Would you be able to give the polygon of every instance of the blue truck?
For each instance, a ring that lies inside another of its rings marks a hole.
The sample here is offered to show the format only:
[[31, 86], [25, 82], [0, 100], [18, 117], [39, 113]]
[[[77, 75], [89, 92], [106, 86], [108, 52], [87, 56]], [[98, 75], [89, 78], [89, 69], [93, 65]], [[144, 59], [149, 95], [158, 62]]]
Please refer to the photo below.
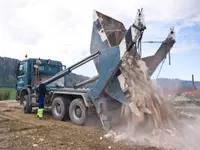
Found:
[[[125, 26], [119, 21], [97, 11], [94, 11], [93, 20], [92, 38], [91, 39], [90, 49], [91, 55], [67, 68], [59, 61], [46, 59], [40, 59], [41, 63], [39, 69], [40, 76], [42, 77], [47, 88], [47, 93], [45, 99], [45, 106], [51, 106], [51, 110], [53, 118], [59, 120], [71, 120], [72, 123], [78, 125], [84, 125], [88, 116], [88, 111], [90, 108], [94, 108], [100, 119], [103, 127], [106, 130], [110, 129], [111, 119], [115, 117], [119, 120], [120, 112], [121, 106], [131, 102], [128, 98], [128, 91], [126, 86], [124, 83], [124, 78], [120, 71], [119, 67], [124, 60], [126, 55], [131, 54], [137, 59], [142, 59], [146, 64], [149, 69], [149, 74], [152, 75], [156, 68], [157, 68], [161, 61], [165, 59], [167, 54], [169, 53], [175, 42], [174, 30], [172, 27], [167, 37], [161, 44], [161, 45], [155, 54], [149, 57], [141, 58], [141, 54], [139, 51], [141, 47], [141, 40], [146, 27], [144, 19], [143, 9], [138, 9], [135, 22], [134, 22], [127, 31]], [[19, 63], [16, 73], [17, 83], [16, 82], [17, 98], [23, 106], [24, 113], [31, 113], [33, 107], [37, 107], [38, 94], [37, 91], [39, 81], [36, 76], [34, 66], [37, 60], [36, 58], [27, 58]], [[67, 76], [75, 69], [88, 62], [93, 60], [98, 72], [98, 75], [77, 84], [72, 87], [63, 86], [66, 75]], [[90, 83], [94, 86], [85, 88], [84, 86]]]

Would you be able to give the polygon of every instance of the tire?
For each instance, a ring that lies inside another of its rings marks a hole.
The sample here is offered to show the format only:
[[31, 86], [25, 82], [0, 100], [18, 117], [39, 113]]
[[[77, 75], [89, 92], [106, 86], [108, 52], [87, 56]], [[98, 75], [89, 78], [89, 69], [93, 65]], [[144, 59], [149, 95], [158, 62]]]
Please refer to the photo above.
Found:
[[[85, 122], [87, 117], [87, 109], [84, 104], [82, 99], [80, 98], [76, 98], [78, 99], [74, 99], [71, 103], [69, 109], [69, 116], [72, 123], [76, 125], [84, 125]], [[78, 113], [80, 114], [77, 114]]]
[[16, 101], [19, 101], [20, 100], [18, 90], [16, 93]]
[[25, 97], [27, 94], [21, 94], [19, 98], [20, 104], [20, 105], [24, 105]]
[[62, 121], [70, 119], [69, 118], [69, 111], [70, 99], [66, 98], [67, 97], [57, 96], [59, 97], [55, 97], [53, 101], [51, 109], [52, 113], [54, 119]]
[[26, 95], [24, 96], [23, 107], [24, 113], [27, 113], [25, 114], [30, 113], [32, 112], [32, 105], [30, 104], [30, 100], [28, 95]]

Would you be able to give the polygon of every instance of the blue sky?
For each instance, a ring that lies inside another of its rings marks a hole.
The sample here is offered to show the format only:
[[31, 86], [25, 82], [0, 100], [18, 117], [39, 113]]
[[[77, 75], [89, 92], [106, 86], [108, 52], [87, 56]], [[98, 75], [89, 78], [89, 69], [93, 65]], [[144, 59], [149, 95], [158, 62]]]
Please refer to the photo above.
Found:
[[[159, 76], [159, 77], [178, 78], [187, 80], [191, 80], [191, 77], [193, 73], [195, 77], [195, 79], [200, 81], [200, 46], [199, 48], [200, 42], [200, 26], [198, 25], [194, 25], [194, 26], [182, 28], [179, 32], [179, 36], [176, 37], [176, 42], [174, 46], [175, 48], [179, 43], [183, 42], [188, 45], [188, 48], [187, 49], [177, 53], [173, 53], [174, 48], [173, 50], [172, 48], [171, 61], [171, 66], [169, 66], [169, 62], [168, 59], [166, 60], [162, 70]], [[155, 72], [153, 77], [155, 78], [156, 77], [158, 73], [159, 67], [156, 72]], [[191, 49], [189, 48], [191, 46]], [[193, 46], [190, 45], [195, 45]]]
[[[176, 42], [172, 50], [171, 57], [172, 65], [168, 67], [168, 62], [165, 63], [159, 77], [172, 78], [179, 78], [189, 80], [191, 79], [191, 74], [194, 74], [196, 80], [200, 80], [200, 73], [198, 64], [200, 64], [199, 40], [200, 32], [200, 0], [194, 0], [124, 0], [123, 2], [120, 0], [83, 0], [85, 1], [76, 0], [70, 1], [62, 0], [0, 0], [0, 56], [13, 57], [11, 58], [23, 59], [26, 53], [30, 57], [49, 58], [62, 61], [65, 65], [69, 66], [89, 55], [90, 41], [92, 29], [93, 15], [93, 10], [97, 10], [114, 18], [124, 23], [127, 28], [134, 22], [137, 10], [143, 7], [147, 29], [144, 35], [144, 40], [151, 40], [160, 41], [164, 40], [167, 36], [170, 28], [174, 26], [176, 33]], [[93, 62], [92, 62], [74, 71], [77, 73], [88, 76], [92, 76], [97, 74]], [[143, 56], [153, 55], [159, 46], [160, 45], [155, 44], [145, 44], [143, 47]], [[157, 76], [157, 71], [156, 71], [153, 77]]]

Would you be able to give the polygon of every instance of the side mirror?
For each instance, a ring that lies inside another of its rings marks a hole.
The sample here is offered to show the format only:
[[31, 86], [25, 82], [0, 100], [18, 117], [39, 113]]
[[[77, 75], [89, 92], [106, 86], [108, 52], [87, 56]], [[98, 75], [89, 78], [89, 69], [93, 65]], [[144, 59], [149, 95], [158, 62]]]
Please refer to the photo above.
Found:
[[17, 77], [17, 70], [14, 71], [14, 76]]
[[17, 68], [14, 72], [15, 77], [19, 76], [18, 75], [19, 68], [20, 64], [20, 61], [17, 65]]
[[64, 64], [62, 67], [63, 70], [66, 70], [66, 66]]

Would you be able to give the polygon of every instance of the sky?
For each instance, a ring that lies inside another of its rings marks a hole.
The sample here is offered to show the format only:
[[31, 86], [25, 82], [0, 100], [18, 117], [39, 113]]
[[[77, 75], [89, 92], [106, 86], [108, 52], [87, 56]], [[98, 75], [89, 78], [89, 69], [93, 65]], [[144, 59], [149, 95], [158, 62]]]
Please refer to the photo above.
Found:
[[[166, 60], [158, 77], [171, 78], [178, 78], [186, 80], [191, 80], [191, 75], [194, 74], [196, 80], [200, 80], [200, 52], [200, 0], [122, 0], [83, 0], [85, 1], [77, 0], [70, 1], [68, 0], [0, 0], [0, 56], [15, 58], [22, 60], [28, 53], [28, 57], [60, 60], [64, 65], [69, 66], [91, 54], [89, 50], [91, 37], [93, 18], [93, 10], [97, 10], [124, 23], [125, 27], [127, 28], [134, 22], [137, 11], [136, 10], [143, 7], [147, 29], [144, 34], [143, 40], [163, 41], [167, 36], [170, 28], [174, 26], [176, 34], [176, 42], [171, 51], [171, 65], [169, 66], [168, 60]], [[76, 70], [75, 73], [77, 73], [88, 76], [95, 76], [97, 73], [92, 61]], [[158, 44], [143, 44], [142, 56], [145, 57], [154, 54], [160, 45]], [[154, 74], [153, 79], [157, 76], [159, 67]]]

